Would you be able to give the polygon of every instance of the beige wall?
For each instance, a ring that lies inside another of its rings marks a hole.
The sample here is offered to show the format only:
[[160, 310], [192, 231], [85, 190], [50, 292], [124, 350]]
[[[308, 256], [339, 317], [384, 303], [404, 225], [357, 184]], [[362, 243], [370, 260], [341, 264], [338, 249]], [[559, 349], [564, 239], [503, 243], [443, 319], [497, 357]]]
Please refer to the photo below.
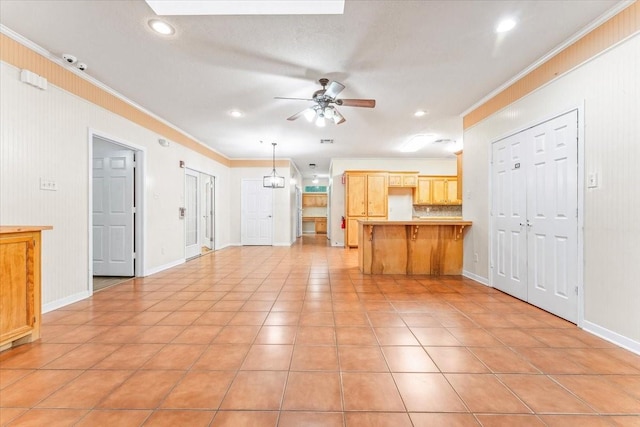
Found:
[[[581, 181], [590, 173], [598, 173], [599, 188], [584, 190], [584, 203], [582, 214], [584, 221], [584, 327], [628, 347], [640, 352], [640, 290], [634, 269], [640, 259], [640, 231], [636, 217], [640, 209], [640, 175], [637, 170], [640, 157], [640, 82], [640, 35], [636, 35], [577, 68], [465, 130], [464, 137], [464, 178], [463, 216], [474, 223], [465, 238], [464, 270], [466, 275], [488, 283], [490, 275], [490, 183], [490, 142], [561, 112], [579, 106], [584, 116], [584, 134], [582, 142], [584, 165], [579, 172]], [[479, 254], [479, 262], [474, 262], [473, 253]]]

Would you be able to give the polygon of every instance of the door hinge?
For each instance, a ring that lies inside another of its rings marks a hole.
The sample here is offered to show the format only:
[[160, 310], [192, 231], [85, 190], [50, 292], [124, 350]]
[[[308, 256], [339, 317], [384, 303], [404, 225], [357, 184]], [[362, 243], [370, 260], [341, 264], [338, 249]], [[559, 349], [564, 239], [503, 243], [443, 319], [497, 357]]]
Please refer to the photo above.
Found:
[[136, 255], [135, 251], [132, 255], [132, 258], [135, 259], [136, 259]]
[[137, 213], [137, 208], [135, 207], [132, 208], [132, 213], [135, 213], [133, 214]]

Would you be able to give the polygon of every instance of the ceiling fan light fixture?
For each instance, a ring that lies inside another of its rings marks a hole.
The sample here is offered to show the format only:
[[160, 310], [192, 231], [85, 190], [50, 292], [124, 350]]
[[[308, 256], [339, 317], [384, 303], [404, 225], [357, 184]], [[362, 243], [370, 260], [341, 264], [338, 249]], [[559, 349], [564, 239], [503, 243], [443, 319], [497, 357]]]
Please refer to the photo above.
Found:
[[320, 114], [317, 118], [315, 124], [319, 127], [325, 127], [326, 123], [326, 121], [324, 115]]
[[316, 111], [312, 108], [310, 107], [305, 110], [303, 114], [305, 118], [308, 122], [312, 122], [316, 116]]
[[334, 117], [334, 112], [335, 110], [331, 107], [326, 107], [324, 110], [324, 115], [327, 119], [332, 120]]

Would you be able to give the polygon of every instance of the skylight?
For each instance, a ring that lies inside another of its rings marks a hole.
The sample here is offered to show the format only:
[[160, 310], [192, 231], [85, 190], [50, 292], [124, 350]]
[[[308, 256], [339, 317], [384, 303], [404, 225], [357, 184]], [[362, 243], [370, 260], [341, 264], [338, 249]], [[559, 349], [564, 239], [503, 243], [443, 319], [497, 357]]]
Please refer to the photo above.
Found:
[[144, 0], [157, 15], [309, 15], [344, 14], [344, 0], [245, 0], [241, 1], [233, 0]]

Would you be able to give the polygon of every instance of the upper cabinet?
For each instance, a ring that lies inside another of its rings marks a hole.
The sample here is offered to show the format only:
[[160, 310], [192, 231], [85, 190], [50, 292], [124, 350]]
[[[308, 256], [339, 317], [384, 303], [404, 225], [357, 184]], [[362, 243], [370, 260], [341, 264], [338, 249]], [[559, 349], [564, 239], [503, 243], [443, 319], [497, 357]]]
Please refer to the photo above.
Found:
[[414, 188], [417, 186], [418, 172], [389, 172], [388, 177], [388, 187], [397, 187]]
[[327, 193], [303, 193], [302, 198], [302, 207], [327, 207]]
[[416, 191], [414, 194], [414, 204], [419, 205], [461, 205], [461, 200], [458, 196], [458, 181], [456, 176], [419, 176]]
[[358, 245], [358, 220], [371, 219], [384, 219], [387, 217], [388, 205], [388, 174], [384, 172], [345, 171], [346, 179], [345, 197], [346, 213], [346, 232], [345, 241], [348, 247], [354, 247]]

